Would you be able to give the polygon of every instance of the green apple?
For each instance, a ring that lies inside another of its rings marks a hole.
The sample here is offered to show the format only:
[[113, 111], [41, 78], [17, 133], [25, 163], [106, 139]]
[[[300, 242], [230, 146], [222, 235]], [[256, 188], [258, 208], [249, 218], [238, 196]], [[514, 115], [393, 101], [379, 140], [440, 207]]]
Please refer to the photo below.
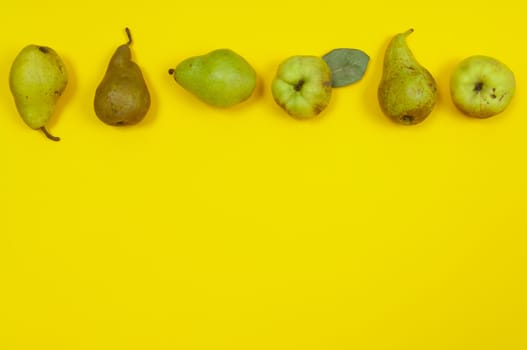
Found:
[[479, 55], [475, 55], [467, 58], [462, 61], [456, 66], [451, 75], [450, 86], [451, 97], [456, 107], [468, 116], [480, 118], [488, 118], [504, 111], [510, 103], [515, 93], [515, 80], [513, 72], [503, 63], [491, 57]]
[[272, 83], [272, 93], [275, 101], [279, 105], [291, 116], [302, 119], [314, 117], [324, 110], [327, 106], [331, 97], [332, 87], [331, 83], [332, 79], [330, 69], [326, 62], [320, 57], [314, 56], [299, 56], [301, 55], [288, 58], [279, 65], [276, 75]]

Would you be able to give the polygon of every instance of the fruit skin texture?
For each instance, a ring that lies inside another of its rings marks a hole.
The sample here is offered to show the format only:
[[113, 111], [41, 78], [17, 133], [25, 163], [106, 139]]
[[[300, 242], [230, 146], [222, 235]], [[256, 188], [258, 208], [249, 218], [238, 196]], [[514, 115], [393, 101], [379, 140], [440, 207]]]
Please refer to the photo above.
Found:
[[456, 107], [468, 116], [479, 118], [487, 118], [500, 113], [505, 110], [510, 103], [514, 95], [516, 86], [513, 72], [503, 63], [489, 56], [477, 55], [466, 58], [456, 66], [451, 75], [450, 86], [451, 97]]
[[45, 126], [52, 115], [58, 100], [66, 88], [68, 81], [68, 74], [64, 63], [57, 53], [52, 48], [36, 45], [29, 45], [22, 49], [15, 59], [11, 67], [9, 79], [9, 84], [18, 112], [26, 124], [33, 129], [42, 129], [50, 139], [57, 141], [59, 139], [48, 134]]
[[134, 125], [142, 121], [149, 109], [151, 101], [149, 92], [140, 68], [136, 63], [132, 61], [130, 46], [132, 39], [129, 31], [127, 27], [126, 31], [129, 39], [128, 43], [122, 45], [117, 48], [109, 63], [104, 77], [96, 90], [94, 102], [94, 109], [97, 116], [100, 120], [109, 125], [116, 126]]
[[332, 88], [331, 83], [332, 77], [330, 68], [322, 58], [317, 56], [301, 55], [290, 57], [283, 61], [279, 66], [271, 87], [274, 100], [280, 106], [291, 116], [301, 119], [311, 118], [318, 115], [326, 108], [330, 101], [332, 93]]
[[378, 88], [378, 100], [383, 113], [396, 122], [407, 125], [417, 124], [425, 120], [433, 110], [437, 100], [437, 85], [434, 78], [427, 69], [420, 65], [407, 45], [406, 41], [406, 37], [414, 31], [411, 29], [406, 32], [395, 35], [390, 42], [385, 52], [384, 58], [382, 78]]
[[230, 49], [217, 49], [204, 55], [192, 57], [186, 59], [177, 65], [175, 69], [170, 69], [168, 74], [172, 74], [176, 82], [204, 102], [210, 105], [218, 107], [229, 107], [235, 105], [244, 101], [250, 97], [256, 88], [256, 73], [252, 66], [242, 57]]

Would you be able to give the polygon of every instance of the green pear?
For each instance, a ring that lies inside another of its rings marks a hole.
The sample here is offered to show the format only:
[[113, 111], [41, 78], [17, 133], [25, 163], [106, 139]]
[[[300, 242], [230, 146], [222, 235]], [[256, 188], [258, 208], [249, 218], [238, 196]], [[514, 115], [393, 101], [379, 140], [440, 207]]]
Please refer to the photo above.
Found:
[[437, 99], [437, 85], [433, 77], [426, 68], [420, 65], [407, 45], [406, 41], [406, 37], [414, 31], [411, 29], [406, 32], [395, 35], [390, 42], [385, 52], [384, 58], [382, 79], [378, 88], [378, 99], [381, 109], [389, 117], [400, 124], [410, 125], [419, 123], [426, 119], [433, 109]]
[[207, 54], [188, 58], [177, 65], [175, 69], [170, 69], [169, 74], [173, 75], [176, 82], [204, 102], [210, 105], [220, 107], [229, 107], [244, 101], [250, 97], [254, 91], [256, 86], [256, 73], [252, 66], [241, 56], [229, 49], [218, 49]]
[[132, 61], [130, 47], [132, 40], [130, 30], [126, 28], [126, 33], [128, 37], [128, 42], [118, 47], [115, 52], [110, 61], [103, 79], [96, 90], [94, 102], [94, 109], [98, 118], [106, 124], [115, 126], [132, 125], [139, 123], [145, 116], [149, 109], [151, 101], [149, 92], [140, 68], [136, 63]]
[[52, 115], [58, 100], [66, 88], [68, 81], [68, 74], [64, 63], [55, 50], [45, 46], [33, 45], [29, 45], [22, 49], [15, 59], [11, 67], [9, 79], [10, 87], [18, 112], [24, 121], [30, 128], [42, 130], [48, 138], [55, 141], [59, 141], [61, 139], [50, 134], [47, 130], [45, 126]]

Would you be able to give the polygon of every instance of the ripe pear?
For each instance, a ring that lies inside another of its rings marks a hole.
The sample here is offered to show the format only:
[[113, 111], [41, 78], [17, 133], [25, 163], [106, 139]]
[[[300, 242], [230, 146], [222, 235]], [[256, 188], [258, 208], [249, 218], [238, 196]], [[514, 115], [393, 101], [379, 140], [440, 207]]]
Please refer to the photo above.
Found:
[[18, 111], [23, 120], [30, 128], [42, 130], [47, 137], [55, 142], [61, 139], [50, 134], [47, 130], [45, 126], [52, 115], [58, 100], [66, 88], [68, 81], [68, 74], [64, 63], [57, 53], [51, 48], [45, 46], [33, 45], [29, 45], [22, 49], [15, 59], [11, 67], [9, 79], [10, 87]]
[[437, 99], [437, 85], [433, 77], [428, 70], [418, 63], [406, 42], [406, 37], [413, 32], [413, 28], [405, 32], [395, 35], [390, 42], [385, 52], [384, 58], [382, 79], [378, 88], [378, 99], [381, 109], [389, 117], [400, 124], [410, 125], [419, 123], [426, 119], [433, 109]]
[[95, 113], [100, 120], [107, 124], [115, 126], [132, 125], [136, 124], [144, 118], [148, 111], [151, 103], [149, 92], [140, 68], [136, 63], [132, 61], [130, 47], [132, 40], [130, 30], [126, 28], [126, 33], [128, 37], [128, 42], [118, 47], [111, 59], [108, 66], [104, 77], [96, 90], [94, 102]]
[[256, 73], [252, 66], [241, 56], [229, 49], [218, 49], [204, 55], [200, 56], [191, 57], [178, 64], [175, 69], [170, 69], [169, 74], [173, 75], [175, 81], [185, 89], [190, 92], [209, 105], [220, 107], [229, 107], [239, 103], [249, 98], [255, 89], [256, 85]]

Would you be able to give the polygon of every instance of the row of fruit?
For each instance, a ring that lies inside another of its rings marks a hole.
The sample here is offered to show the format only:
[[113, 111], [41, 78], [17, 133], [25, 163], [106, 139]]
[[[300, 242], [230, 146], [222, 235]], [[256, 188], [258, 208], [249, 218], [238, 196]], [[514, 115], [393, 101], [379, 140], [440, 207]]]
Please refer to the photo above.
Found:
[[[289, 115], [302, 119], [314, 117], [322, 112], [328, 105], [333, 88], [345, 86], [359, 81], [365, 73], [370, 58], [363, 52], [356, 49], [335, 49], [323, 56], [293, 56], [280, 63], [271, 87], [273, 98]], [[393, 37], [385, 51], [382, 78], [378, 88], [378, 101], [382, 111], [395, 122], [409, 125], [421, 122], [433, 111], [437, 98], [437, 85], [430, 72], [418, 63], [406, 43], [406, 37], [414, 31], [410, 29]], [[46, 46], [28, 45], [18, 54], [10, 70], [10, 87], [18, 112], [28, 126], [44, 132], [47, 137], [56, 141], [60, 139], [47, 132], [45, 125], [52, 114], [57, 101], [64, 91], [68, 82], [68, 75], [65, 65], [56, 51]], [[231, 50], [219, 49], [202, 56], [188, 58], [169, 71], [177, 83], [207, 104], [220, 107], [229, 107], [244, 101], [252, 95], [256, 86], [256, 72], [245, 59]], [[118, 47], [111, 59], [103, 79], [95, 91], [94, 110], [99, 119], [105, 123], [113, 126], [134, 125], [143, 119], [150, 107], [150, 95], [140, 68], [131, 58], [130, 46], [132, 39], [130, 31], [126, 28], [128, 42]], [[515, 79], [511, 70], [498, 60], [487, 56], [472, 56], [460, 62], [451, 74], [450, 91], [453, 102], [461, 111], [470, 116], [484, 118], [501, 113], [510, 103], [515, 93]]]

